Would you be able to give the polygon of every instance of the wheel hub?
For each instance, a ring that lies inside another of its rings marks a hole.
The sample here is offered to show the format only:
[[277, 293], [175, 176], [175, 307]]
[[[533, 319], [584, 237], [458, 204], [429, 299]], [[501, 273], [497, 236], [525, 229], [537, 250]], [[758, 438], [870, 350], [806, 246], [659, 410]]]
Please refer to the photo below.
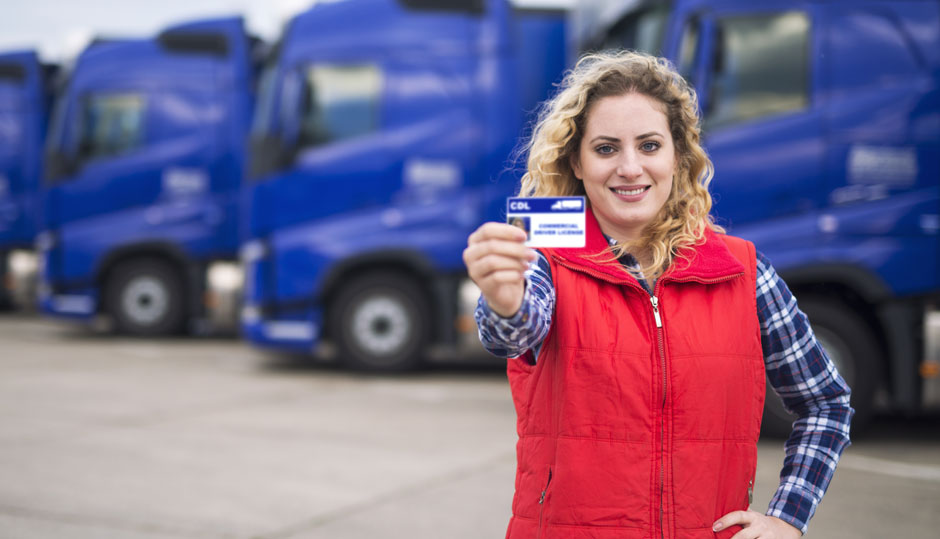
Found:
[[151, 325], [158, 321], [165, 316], [169, 303], [169, 294], [164, 285], [158, 280], [149, 276], [139, 276], [132, 279], [125, 288], [122, 294], [121, 301], [124, 312], [135, 323], [141, 325]]
[[410, 320], [406, 308], [398, 301], [388, 296], [381, 296], [366, 299], [353, 314], [352, 321], [353, 336], [359, 347], [373, 355], [392, 355], [406, 345], [410, 337], [412, 324]]

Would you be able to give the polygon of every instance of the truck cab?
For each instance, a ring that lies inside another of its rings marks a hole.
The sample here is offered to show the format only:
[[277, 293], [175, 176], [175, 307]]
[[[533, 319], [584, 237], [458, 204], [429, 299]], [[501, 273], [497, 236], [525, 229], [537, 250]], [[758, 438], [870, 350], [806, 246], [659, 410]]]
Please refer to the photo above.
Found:
[[[929, 396], [937, 402], [936, 322], [935, 305], [940, 295], [939, 236], [940, 220], [940, 3], [931, 0], [906, 2], [821, 0], [764, 2], [679, 0], [672, 2], [583, 2], [577, 14], [575, 48], [578, 52], [613, 47], [637, 48], [668, 57], [696, 88], [703, 119], [704, 146], [715, 164], [713, 215], [730, 233], [753, 241], [770, 260], [797, 297], [816, 334], [851, 387], [857, 425], [866, 423], [877, 401], [892, 409], [913, 413], [928, 404]], [[781, 434], [792, 420], [774, 398], [768, 398], [767, 429]]]
[[398, 371], [414, 366], [434, 344], [452, 350], [463, 342], [478, 342], [470, 313], [479, 293], [467, 280], [461, 256], [468, 234], [486, 220], [505, 220], [505, 199], [517, 186], [520, 165], [511, 159], [527, 115], [545, 98], [564, 68], [564, 15], [557, 11], [516, 11], [505, 1], [354, 0], [319, 4], [291, 20], [267, 64], [252, 133], [250, 186], [246, 187], [245, 222], [249, 238], [240, 252], [246, 275], [243, 332], [255, 346], [309, 353], [325, 340], [337, 345], [340, 359], [355, 368]]
[[[42, 255], [41, 308], [46, 314], [88, 320], [107, 315], [119, 331], [139, 335], [163, 335], [196, 328], [208, 321], [225, 322], [226, 315], [212, 299], [240, 286], [236, 260], [238, 244], [238, 202], [243, 173], [248, 129], [253, 106], [254, 50], [258, 43], [247, 35], [240, 17], [191, 22], [171, 27], [150, 39], [96, 40], [79, 55], [58, 99], [47, 146], [44, 192], [44, 228], [36, 243]], [[229, 313], [238, 313], [235, 304], [229, 300]]]
[[33, 246], [38, 228], [40, 182], [42, 174], [42, 151], [53, 92], [56, 67], [42, 63], [34, 50], [0, 52], [0, 280], [0, 306], [28, 308], [35, 300], [35, 288], [37, 264]]

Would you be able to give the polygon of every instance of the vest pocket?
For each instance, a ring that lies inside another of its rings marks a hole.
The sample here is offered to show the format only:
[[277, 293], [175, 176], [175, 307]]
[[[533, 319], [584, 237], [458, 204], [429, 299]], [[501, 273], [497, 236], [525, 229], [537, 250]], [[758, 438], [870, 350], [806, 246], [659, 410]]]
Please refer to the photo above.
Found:
[[548, 489], [551, 483], [552, 477], [552, 469], [553, 468], [549, 467], [548, 472], [548, 476], [547, 481], [545, 487], [541, 493], [540, 498], [538, 502], [539, 506], [539, 516], [537, 534], [536, 539], [540, 539], [542, 530], [543, 518], [544, 504]]

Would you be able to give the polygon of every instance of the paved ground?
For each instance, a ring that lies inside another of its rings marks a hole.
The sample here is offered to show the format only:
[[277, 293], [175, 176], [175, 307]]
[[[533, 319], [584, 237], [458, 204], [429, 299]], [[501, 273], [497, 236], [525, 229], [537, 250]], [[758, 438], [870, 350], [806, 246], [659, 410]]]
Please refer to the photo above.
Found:
[[[514, 416], [504, 375], [497, 369], [444, 369], [398, 377], [369, 377], [258, 354], [237, 341], [211, 340], [142, 341], [102, 337], [32, 317], [0, 316], [0, 539], [338, 538], [494, 538], [504, 536], [512, 490], [514, 465]], [[940, 524], [940, 422], [937, 418], [882, 421], [849, 449], [807, 538], [936, 537]], [[755, 508], [765, 506], [774, 488], [782, 452], [780, 442], [761, 443]]]

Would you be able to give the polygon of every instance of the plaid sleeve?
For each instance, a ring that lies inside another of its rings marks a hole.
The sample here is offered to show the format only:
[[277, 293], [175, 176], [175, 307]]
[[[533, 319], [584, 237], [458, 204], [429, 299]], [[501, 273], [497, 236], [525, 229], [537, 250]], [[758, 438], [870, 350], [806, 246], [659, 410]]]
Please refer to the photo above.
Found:
[[[537, 251], [538, 256], [526, 272], [526, 287], [522, 305], [517, 313], [508, 319], [492, 311], [481, 294], [475, 313], [480, 339], [485, 349], [495, 356], [508, 358], [520, 356], [528, 350], [538, 348], [550, 329], [555, 300], [555, 294], [549, 264], [541, 252]], [[537, 351], [532, 357], [537, 356]]]
[[799, 310], [796, 300], [765, 257], [757, 253], [757, 304], [767, 376], [773, 389], [781, 398], [787, 410], [798, 415], [785, 446], [785, 457], [778, 488], [769, 505], [767, 514], [782, 519], [804, 532], [830, 482], [840, 456], [849, 443], [849, 427], [853, 411], [849, 405], [850, 390], [817, 340], [804, 313]]

